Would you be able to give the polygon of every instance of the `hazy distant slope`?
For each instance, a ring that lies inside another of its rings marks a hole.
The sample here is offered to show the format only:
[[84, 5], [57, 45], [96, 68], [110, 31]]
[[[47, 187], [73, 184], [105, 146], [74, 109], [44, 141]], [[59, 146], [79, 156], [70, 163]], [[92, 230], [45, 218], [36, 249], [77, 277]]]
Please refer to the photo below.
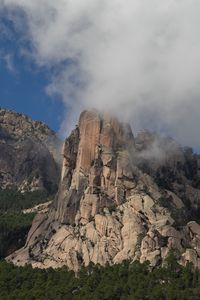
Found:
[[44, 189], [50, 192], [56, 190], [59, 179], [60, 168], [59, 167], [59, 156], [61, 143], [55, 133], [44, 124], [42, 122], [34, 121], [26, 116], [6, 109], [0, 109], [0, 188], [12, 187], [16, 187], [20, 190], [29, 191], [38, 190], [42, 190]]

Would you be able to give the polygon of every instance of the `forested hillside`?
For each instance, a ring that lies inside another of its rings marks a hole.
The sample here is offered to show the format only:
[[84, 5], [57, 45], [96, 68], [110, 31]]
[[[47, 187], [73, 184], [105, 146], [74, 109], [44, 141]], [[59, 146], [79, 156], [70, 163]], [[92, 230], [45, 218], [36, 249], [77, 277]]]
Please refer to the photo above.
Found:
[[23, 194], [14, 189], [6, 189], [4, 190], [0, 189], [0, 258], [3, 258], [10, 254], [19, 248], [24, 246], [26, 238], [34, 217], [34, 214], [23, 214], [21, 210], [33, 207], [33, 206], [47, 201], [53, 198], [53, 196], [51, 196], [45, 191], [27, 192]]
[[31, 266], [18, 267], [2, 262], [0, 264], [0, 299], [3, 300], [93, 300], [173, 300], [177, 299], [182, 300], [189, 300], [200, 299], [200, 272], [196, 270], [192, 272], [191, 265], [188, 265], [184, 268], [177, 264], [175, 255], [172, 252], [166, 260], [164, 268], [157, 268], [150, 272], [147, 263], [143, 264], [136, 262], [132, 263], [126, 261], [119, 265], [116, 265], [103, 267], [91, 265], [86, 268], [82, 268], [80, 272], [76, 275], [65, 268], [55, 270], [51, 269], [32, 269]]

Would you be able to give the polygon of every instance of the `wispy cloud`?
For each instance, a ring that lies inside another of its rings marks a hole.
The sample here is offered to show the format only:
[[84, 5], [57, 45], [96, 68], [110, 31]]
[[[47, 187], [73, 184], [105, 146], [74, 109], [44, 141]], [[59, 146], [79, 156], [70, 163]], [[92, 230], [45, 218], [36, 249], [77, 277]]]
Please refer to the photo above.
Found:
[[[199, 130], [200, 124], [199, 114], [200, 110], [200, 20], [199, 16], [200, 6], [199, 0], [104, 0], [0, 0], [1, 9], [6, 9], [13, 17], [13, 22], [32, 43], [32, 54], [39, 66], [48, 66], [54, 70], [47, 89], [50, 94], [59, 93], [67, 107], [73, 110], [73, 120], [82, 108], [94, 107], [98, 109], [110, 111], [131, 122], [138, 128], [147, 127], [167, 132], [184, 144], [190, 144], [196, 147], [200, 146]], [[63, 121], [67, 126], [69, 126], [69, 122]]]
[[14, 64], [13, 55], [11, 54], [7, 54], [3, 56], [3, 60], [5, 63], [5, 65], [7, 69], [9, 72], [14, 74], [16, 73], [16, 69]]

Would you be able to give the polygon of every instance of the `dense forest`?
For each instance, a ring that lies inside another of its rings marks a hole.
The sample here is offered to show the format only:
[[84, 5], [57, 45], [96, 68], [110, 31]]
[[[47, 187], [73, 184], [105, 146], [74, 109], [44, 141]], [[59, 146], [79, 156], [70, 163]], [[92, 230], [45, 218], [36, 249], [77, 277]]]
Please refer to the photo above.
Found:
[[8, 264], [5, 262], [0, 262], [0, 299], [3, 300], [177, 300], [189, 300], [200, 299], [200, 272], [192, 269], [191, 265], [188, 265], [184, 268], [177, 264], [175, 255], [172, 252], [167, 259], [164, 267], [155, 269], [150, 271], [147, 263], [141, 264], [137, 262], [131, 263], [127, 261], [119, 265], [116, 265], [103, 267], [91, 265], [86, 268], [82, 268], [78, 274], [69, 271], [65, 268], [55, 270], [51, 269], [34, 269], [30, 266], [18, 267]]
[[86, 268], [82, 268], [78, 275], [64, 267], [60, 269], [34, 269], [30, 266], [18, 267], [8, 263], [3, 260], [4, 257], [23, 245], [35, 214], [22, 214], [22, 209], [28, 208], [42, 202], [48, 201], [51, 197], [47, 194], [42, 192], [38, 192], [22, 194], [14, 190], [0, 190], [0, 296], [0, 300], [159, 300], [193, 300], [200, 299], [200, 271], [194, 270], [190, 264], [185, 267], [179, 266], [175, 253], [171, 252], [162, 268], [156, 268], [151, 271], [148, 263], [142, 264], [138, 262], [133, 263], [126, 261], [119, 265], [102, 267], [98, 265], [90, 265]]
[[2, 214], [6, 212], [12, 212], [17, 213], [15, 212], [20, 212], [24, 209], [30, 208], [36, 205], [47, 201], [53, 198], [54, 195], [50, 195], [45, 191], [38, 191], [22, 193], [14, 189], [0, 189], [0, 213]]
[[4, 214], [0, 214], [0, 259], [3, 258], [7, 256], [24, 245], [29, 230], [33, 219], [34, 218], [34, 214], [12, 213], [6, 213]]
[[54, 196], [50, 196], [47, 192], [43, 191], [28, 192], [23, 194], [14, 189], [9, 189], [1, 190], [0, 188], [0, 259], [7, 256], [11, 253], [24, 245], [28, 231], [29, 231], [32, 221], [34, 217], [34, 214], [23, 214], [22, 211], [23, 209], [30, 208], [37, 204], [45, 202], [51, 199]]

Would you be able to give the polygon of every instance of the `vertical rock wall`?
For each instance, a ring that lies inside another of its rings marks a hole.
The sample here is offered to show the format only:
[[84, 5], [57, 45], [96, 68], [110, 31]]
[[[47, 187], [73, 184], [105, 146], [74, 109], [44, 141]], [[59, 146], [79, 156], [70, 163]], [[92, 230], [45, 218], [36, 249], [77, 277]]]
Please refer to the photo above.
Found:
[[129, 125], [120, 123], [117, 119], [94, 111], [86, 111], [81, 114], [78, 126], [64, 143], [62, 175], [58, 196], [48, 214], [37, 215], [30, 230], [25, 247], [13, 254], [7, 259], [21, 266], [27, 263], [40, 268], [67, 266], [77, 272], [82, 264], [86, 266], [91, 262], [103, 265], [121, 262], [126, 259], [133, 261], [138, 260], [142, 262], [148, 260], [153, 268], [163, 262], [171, 249], [176, 250], [179, 256], [179, 263], [186, 264], [188, 260], [193, 262], [195, 266], [200, 267], [200, 226], [195, 222], [191, 222], [182, 226], [177, 226], [176, 213], [181, 215], [185, 206], [181, 199], [171, 191], [159, 188], [153, 179], [136, 167], [135, 156], [135, 144], [133, 135]]

